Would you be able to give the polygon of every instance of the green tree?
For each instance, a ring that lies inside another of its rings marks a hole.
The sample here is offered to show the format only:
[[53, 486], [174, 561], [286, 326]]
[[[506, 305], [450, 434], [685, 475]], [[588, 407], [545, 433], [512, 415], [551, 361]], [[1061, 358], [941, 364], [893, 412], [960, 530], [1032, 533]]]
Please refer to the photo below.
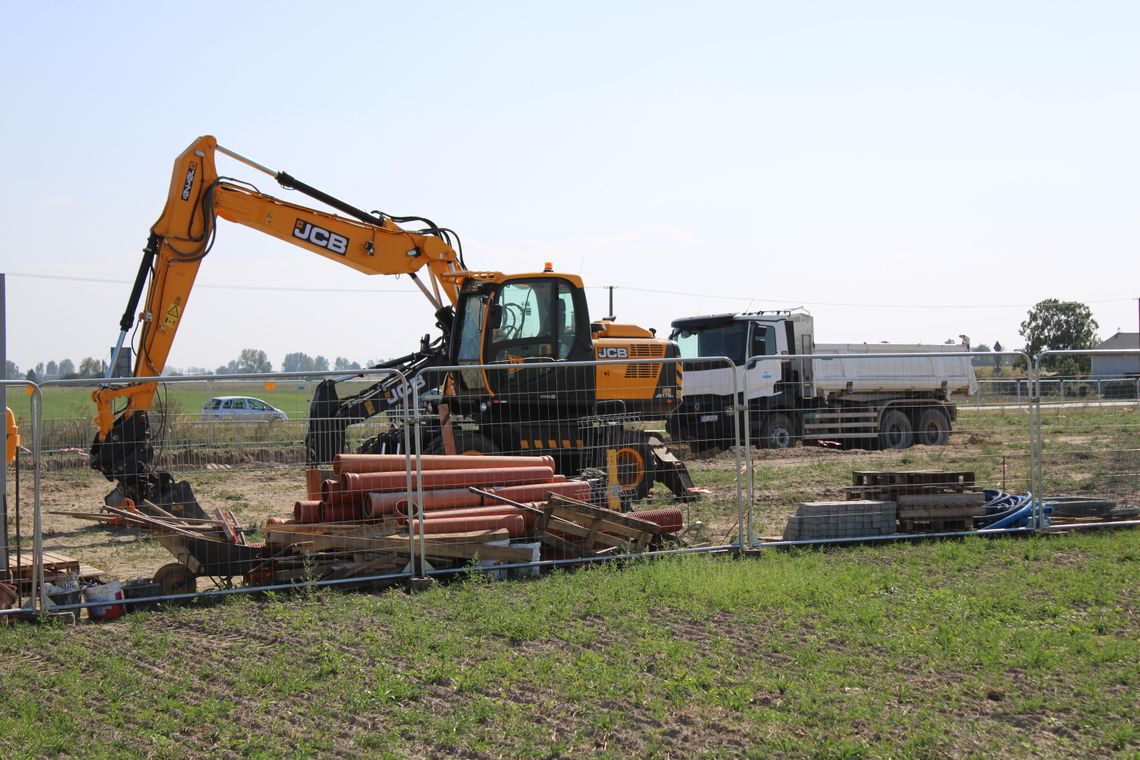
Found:
[[266, 351], [249, 348], [242, 350], [237, 360], [238, 372], [245, 373], [268, 373], [272, 371], [272, 365], [267, 356]]
[[302, 352], [294, 352], [286, 355], [283, 360], [282, 367], [282, 371], [287, 372], [293, 372], [312, 371], [314, 368], [313, 358]]
[[78, 371], [78, 376], [84, 378], [97, 378], [105, 376], [107, 368], [107, 363], [103, 360], [92, 357], [85, 357], [81, 362]]
[[[1047, 350], [1081, 350], [1094, 348], [1098, 341], [1096, 334], [1098, 325], [1087, 305], [1077, 302], [1065, 302], [1054, 299], [1047, 299], [1038, 303], [1028, 312], [1027, 319], [1021, 323], [1019, 333], [1025, 340], [1025, 352], [1032, 358]], [[1043, 362], [1042, 367], [1065, 374], [1088, 373], [1091, 359], [1087, 357], [1049, 357]]]
[[11, 360], [6, 360], [5, 375], [5, 379], [15, 380], [23, 378], [18, 366]]

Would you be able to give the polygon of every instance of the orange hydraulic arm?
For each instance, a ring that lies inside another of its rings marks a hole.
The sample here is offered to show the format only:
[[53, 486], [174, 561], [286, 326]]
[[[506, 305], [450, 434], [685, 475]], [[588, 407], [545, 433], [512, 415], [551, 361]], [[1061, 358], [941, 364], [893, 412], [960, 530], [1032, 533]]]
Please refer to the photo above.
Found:
[[[403, 219], [361, 211], [283, 173], [274, 172], [219, 145], [212, 135], [199, 138], [176, 159], [166, 206], [152, 230], [121, 327], [116, 356], [135, 320], [135, 309], [147, 280], [150, 284], [141, 313], [134, 377], [161, 376], [185, 309], [199, 266], [212, 245], [217, 216], [260, 231], [367, 274], [410, 275], [443, 319], [444, 310], [455, 304], [466, 270], [458, 253], [448, 244], [443, 231], [426, 221], [430, 228], [416, 233], [397, 226]], [[352, 219], [285, 202], [217, 175], [214, 159], [218, 151], [272, 176], [286, 188], [297, 190], [350, 215]], [[98, 441], [103, 441], [114, 425], [116, 400], [126, 399], [123, 418], [149, 409], [157, 388], [153, 381], [117, 388], [101, 388], [92, 394], [98, 410]], [[416, 274], [425, 266], [430, 274], [430, 288]]]

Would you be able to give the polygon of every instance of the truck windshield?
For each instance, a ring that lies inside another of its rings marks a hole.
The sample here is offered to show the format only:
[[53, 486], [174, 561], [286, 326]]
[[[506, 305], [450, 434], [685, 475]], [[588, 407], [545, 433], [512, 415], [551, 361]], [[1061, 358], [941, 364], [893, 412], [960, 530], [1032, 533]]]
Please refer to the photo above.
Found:
[[674, 335], [683, 358], [714, 357], [727, 357], [737, 365], [743, 364], [745, 359], [744, 355], [747, 342], [748, 324], [741, 321], [726, 324], [679, 331]]

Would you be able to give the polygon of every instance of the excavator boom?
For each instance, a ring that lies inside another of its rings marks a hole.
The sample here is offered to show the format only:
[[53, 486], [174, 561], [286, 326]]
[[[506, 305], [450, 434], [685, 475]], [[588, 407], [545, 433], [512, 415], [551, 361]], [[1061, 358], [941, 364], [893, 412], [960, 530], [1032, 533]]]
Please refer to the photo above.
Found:
[[[366, 274], [409, 275], [431, 303], [445, 335], [450, 327], [451, 312], [467, 273], [460, 254], [449, 244], [446, 231], [419, 217], [396, 217], [362, 211], [282, 172], [274, 172], [222, 146], [211, 136], [200, 137], [176, 158], [164, 210], [152, 228], [128, 304], [120, 323], [120, 334], [111, 366], [117, 365], [118, 353], [137, 321], [135, 378], [161, 376], [189, 301], [199, 267], [212, 246], [218, 217], [246, 226]], [[117, 387], [105, 386], [94, 391], [98, 431], [92, 447], [92, 466], [123, 485], [132, 497], [142, 496], [154, 487], [147, 415], [158, 387], [154, 381], [147, 381]], [[284, 187], [306, 194], [354, 218], [350, 218], [287, 202], [219, 175], [214, 161], [219, 151], [271, 176]], [[417, 232], [401, 228], [396, 219], [423, 222], [428, 228]], [[426, 268], [427, 284], [417, 273]]]

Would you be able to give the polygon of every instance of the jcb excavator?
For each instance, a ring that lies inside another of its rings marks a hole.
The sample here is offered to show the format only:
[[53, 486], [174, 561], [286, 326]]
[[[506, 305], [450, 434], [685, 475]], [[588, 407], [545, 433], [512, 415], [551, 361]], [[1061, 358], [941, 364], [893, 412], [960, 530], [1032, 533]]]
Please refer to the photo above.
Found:
[[[511, 274], [467, 270], [455, 234], [421, 217], [400, 217], [358, 209], [282, 172], [276, 172], [217, 144], [215, 137], [203, 135], [177, 158], [164, 211], [152, 228], [121, 324], [111, 368], [134, 328], [135, 377], [160, 377], [185, 312], [198, 269], [213, 245], [218, 217], [258, 230], [363, 273], [410, 276], [431, 303], [443, 337], [431, 343], [426, 337], [419, 351], [380, 366], [399, 370], [405, 378], [430, 377], [433, 366], [472, 366], [436, 379], [450, 411], [478, 427], [451, 432], [457, 450], [468, 453], [541, 451], [554, 456], [562, 472], [597, 463], [589, 454], [604, 447], [617, 449], [623, 490], [637, 499], [646, 495], [655, 477], [669, 485], [680, 498], [692, 498], [691, 483], [682, 466], [652, 436], [626, 427], [629, 420], [663, 420], [680, 402], [680, 363], [633, 363], [574, 367], [561, 363], [602, 359], [677, 358], [677, 345], [637, 326], [590, 320], [581, 278], [551, 271]], [[94, 392], [98, 430], [92, 446], [91, 466], [118, 483], [106, 502], [150, 500], [175, 512], [200, 512], [189, 485], [155, 469], [147, 415], [158, 389], [154, 380], [120, 386], [104, 385]], [[310, 466], [326, 463], [344, 448], [346, 426], [401, 404], [409, 389], [396, 375], [346, 399], [338, 399], [334, 381], [322, 382], [312, 402], [306, 444]], [[265, 194], [250, 184], [219, 176], [214, 162], [220, 152], [340, 212], [343, 216], [296, 205]], [[438, 428], [429, 429], [426, 451], [443, 450]], [[502, 363], [517, 371], [485, 371], [476, 365]], [[389, 448], [396, 436], [369, 443], [369, 450]], [[145, 287], [147, 295], [136, 326], [135, 315]], [[399, 225], [411, 223], [423, 226], [414, 232]]]

